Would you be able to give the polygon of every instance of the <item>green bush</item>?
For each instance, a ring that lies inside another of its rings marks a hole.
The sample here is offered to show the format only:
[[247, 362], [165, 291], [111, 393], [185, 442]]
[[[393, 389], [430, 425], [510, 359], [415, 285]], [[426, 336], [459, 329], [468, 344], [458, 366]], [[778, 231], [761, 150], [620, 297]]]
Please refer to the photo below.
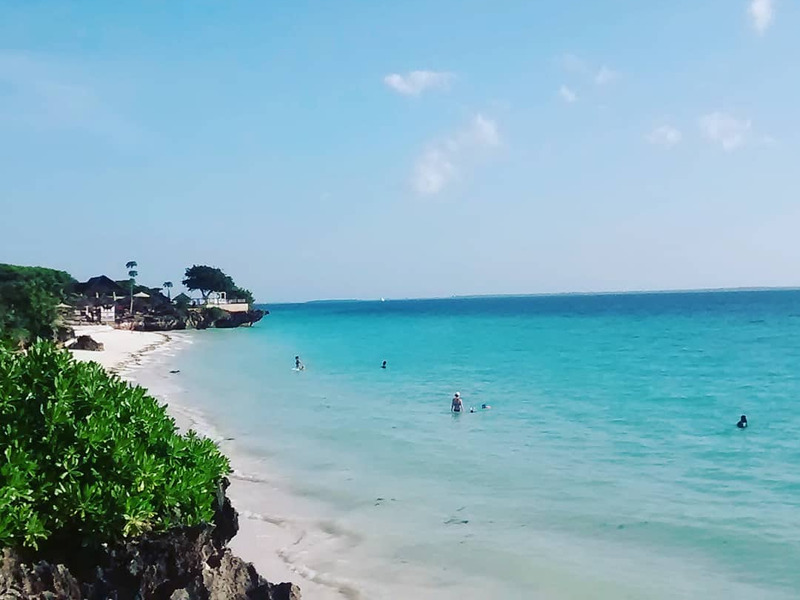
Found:
[[220, 481], [230, 470], [229, 463], [213, 442], [192, 432], [181, 436], [164, 408], [141, 387], [131, 386], [94, 363], [80, 363], [48, 342], [35, 342], [25, 355], [0, 347], [0, 545], [36, 550], [64, 544], [94, 547], [148, 531], [160, 531], [176, 525], [191, 525], [212, 520], [214, 500]]
[[4, 264], [0, 264], [0, 338], [26, 342], [39, 337], [53, 339], [57, 314], [56, 304], [65, 299], [75, 282], [67, 272], [38, 267], [26, 267]]

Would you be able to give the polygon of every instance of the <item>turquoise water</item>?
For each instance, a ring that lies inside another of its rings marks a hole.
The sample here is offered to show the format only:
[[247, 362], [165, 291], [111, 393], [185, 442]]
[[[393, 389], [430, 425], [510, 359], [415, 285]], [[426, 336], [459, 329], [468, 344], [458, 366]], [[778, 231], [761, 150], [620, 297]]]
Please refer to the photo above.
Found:
[[[800, 595], [800, 291], [456, 299], [269, 306], [271, 314], [251, 330], [199, 332], [192, 347], [176, 357], [188, 396], [249, 455], [267, 457], [296, 497], [313, 501], [325, 515], [328, 533], [346, 538], [334, 559], [310, 548], [299, 557], [307, 567], [353, 583], [360, 598], [397, 597], [403, 586], [417, 586], [426, 598], [485, 597], [486, 589], [514, 598], [788, 598]], [[450, 415], [450, 397], [459, 390], [467, 407], [489, 403], [492, 410]], [[740, 414], [747, 414], [751, 426], [742, 432], [734, 426]], [[292, 370], [296, 353], [308, 367], [301, 374]]]

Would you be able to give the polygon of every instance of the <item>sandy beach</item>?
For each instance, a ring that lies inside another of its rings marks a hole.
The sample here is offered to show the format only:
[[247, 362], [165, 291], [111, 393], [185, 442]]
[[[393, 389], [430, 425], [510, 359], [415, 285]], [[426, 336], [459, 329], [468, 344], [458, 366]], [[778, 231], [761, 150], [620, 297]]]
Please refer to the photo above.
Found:
[[[175, 342], [190, 334], [180, 332], [171, 334], [119, 330], [106, 325], [75, 327], [76, 336], [89, 334], [95, 341], [103, 343], [104, 351], [71, 350], [75, 358], [82, 361], [93, 361], [129, 380], [147, 387], [151, 394], [163, 401], [181, 430], [194, 429], [215, 439], [230, 458], [234, 470], [228, 494], [239, 513], [239, 531], [230, 543], [232, 550], [244, 559], [254, 564], [260, 574], [271, 582], [291, 581], [301, 587], [304, 598], [327, 600], [346, 598], [354, 599], [362, 597], [347, 585], [333, 585], [329, 582], [319, 581], [316, 573], [296, 567], [292, 563], [293, 550], [302, 535], [288, 527], [278, 515], [290, 512], [292, 499], [289, 495], [263, 481], [253, 481], [250, 475], [248, 458], [234, 454], [223, 437], [209, 432], [201, 417], [191, 407], [176, 404], [158, 384], [161, 366], [156, 352], [180, 347]], [[252, 489], [258, 484], [257, 503]], [[270, 516], [265, 516], [262, 504], [266, 504]], [[264, 490], [269, 490], [269, 496], [265, 501]]]
[[141, 332], [117, 329], [106, 325], [75, 327], [76, 336], [87, 335], [96, 341], [104, 345], [104, 351], [70, 350], [77, 360], [97, 362], [109, 371], [118, 373], [127, 368], [136, 364], [145, 353], [149, 352], [170, 341], [170, 336], [162, 333]]

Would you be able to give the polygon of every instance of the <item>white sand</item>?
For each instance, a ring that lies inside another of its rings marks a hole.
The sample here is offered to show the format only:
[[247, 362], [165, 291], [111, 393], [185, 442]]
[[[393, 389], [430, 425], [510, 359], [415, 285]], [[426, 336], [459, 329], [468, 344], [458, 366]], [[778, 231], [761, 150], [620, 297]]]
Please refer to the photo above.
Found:
[[[284, 558], [291, 553], [298, 540], [296, 532], [282, 525], [280, 520], [272, 521], [253, 511], [263, 504], [268, 505], [272, 513], [289, 512], [287, 495], [276, 488], [266, 500], [263, 495], [263, 485], [259, 488], [258, 503], [253, 503], [253, 483], [233, 475], [228, 493], [234, 506], [240, 511], [239, 531], [230, 544], [233, 551], [245, 560], [253, 563], [260, 574], [270, 581], [275, 583], [290, 581], [300, 586], [304, 598], [319, 600], [340, 600], [344, 598], [359, 598], [358, 594], [346, 588], [340, 590], [318, 582], [316, 573], [300, 571]], [[104, 344], [104, 351], [71, 351], [77, 360], [95, 361], [110, 371], [120, 373], [138, 383], [143, 379], [151, 380], [146, 375], [148, 370], [160, 368], [158, 361], [148, 363], [147, 369], [126, 371], [143, 363], [144, 355], [163, 346], [171, 340], [171, 336], [163, 333], [139, 332], [115, 329], [110, 326], [99, 325], [75, 327], [76, 336], [89, 335], [96, 341]], [[167, 403], [170, 413], [181, 430], [192, 428], [201, 430], [190, 407], [172, 405], [162, 396], [163, 391], [151, 386], [149, 391]], [[247, 472], [246, 458], [233, 455], [231, 461], [235, 472]]]
[[111, 371], [117, 372], [136, 362], [142, 354], [157, 347], [171, 339], [167, 335], [162, 333], [140, 332], [116, 329], [107, 325], [75, 327], [75, 336], [88, 335], [96, 341], [104, 344], [104, 351], [71, 350], [76, 359], [83, 361], [94, 361]]

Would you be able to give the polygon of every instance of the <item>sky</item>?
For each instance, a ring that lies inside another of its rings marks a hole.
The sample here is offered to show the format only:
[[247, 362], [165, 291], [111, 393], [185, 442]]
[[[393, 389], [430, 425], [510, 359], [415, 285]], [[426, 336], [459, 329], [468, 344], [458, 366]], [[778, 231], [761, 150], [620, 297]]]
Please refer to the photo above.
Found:
[[602, 0], [520, 1], [452, 0], [259, 2], [228, 0], [180, 0], [141, 2], [2, 0], [0, 4], [0, 262], [57, 267], [82, 280], [102, 273], [122, 280], [128, 260], [137, 260], [140, 283], [180, 282], [185, 267], [201, 263], [220, 267], [264, 302], [341, 298], [378, 298], [799, 285], [800, 279], [800, 3], [795, 0]]

